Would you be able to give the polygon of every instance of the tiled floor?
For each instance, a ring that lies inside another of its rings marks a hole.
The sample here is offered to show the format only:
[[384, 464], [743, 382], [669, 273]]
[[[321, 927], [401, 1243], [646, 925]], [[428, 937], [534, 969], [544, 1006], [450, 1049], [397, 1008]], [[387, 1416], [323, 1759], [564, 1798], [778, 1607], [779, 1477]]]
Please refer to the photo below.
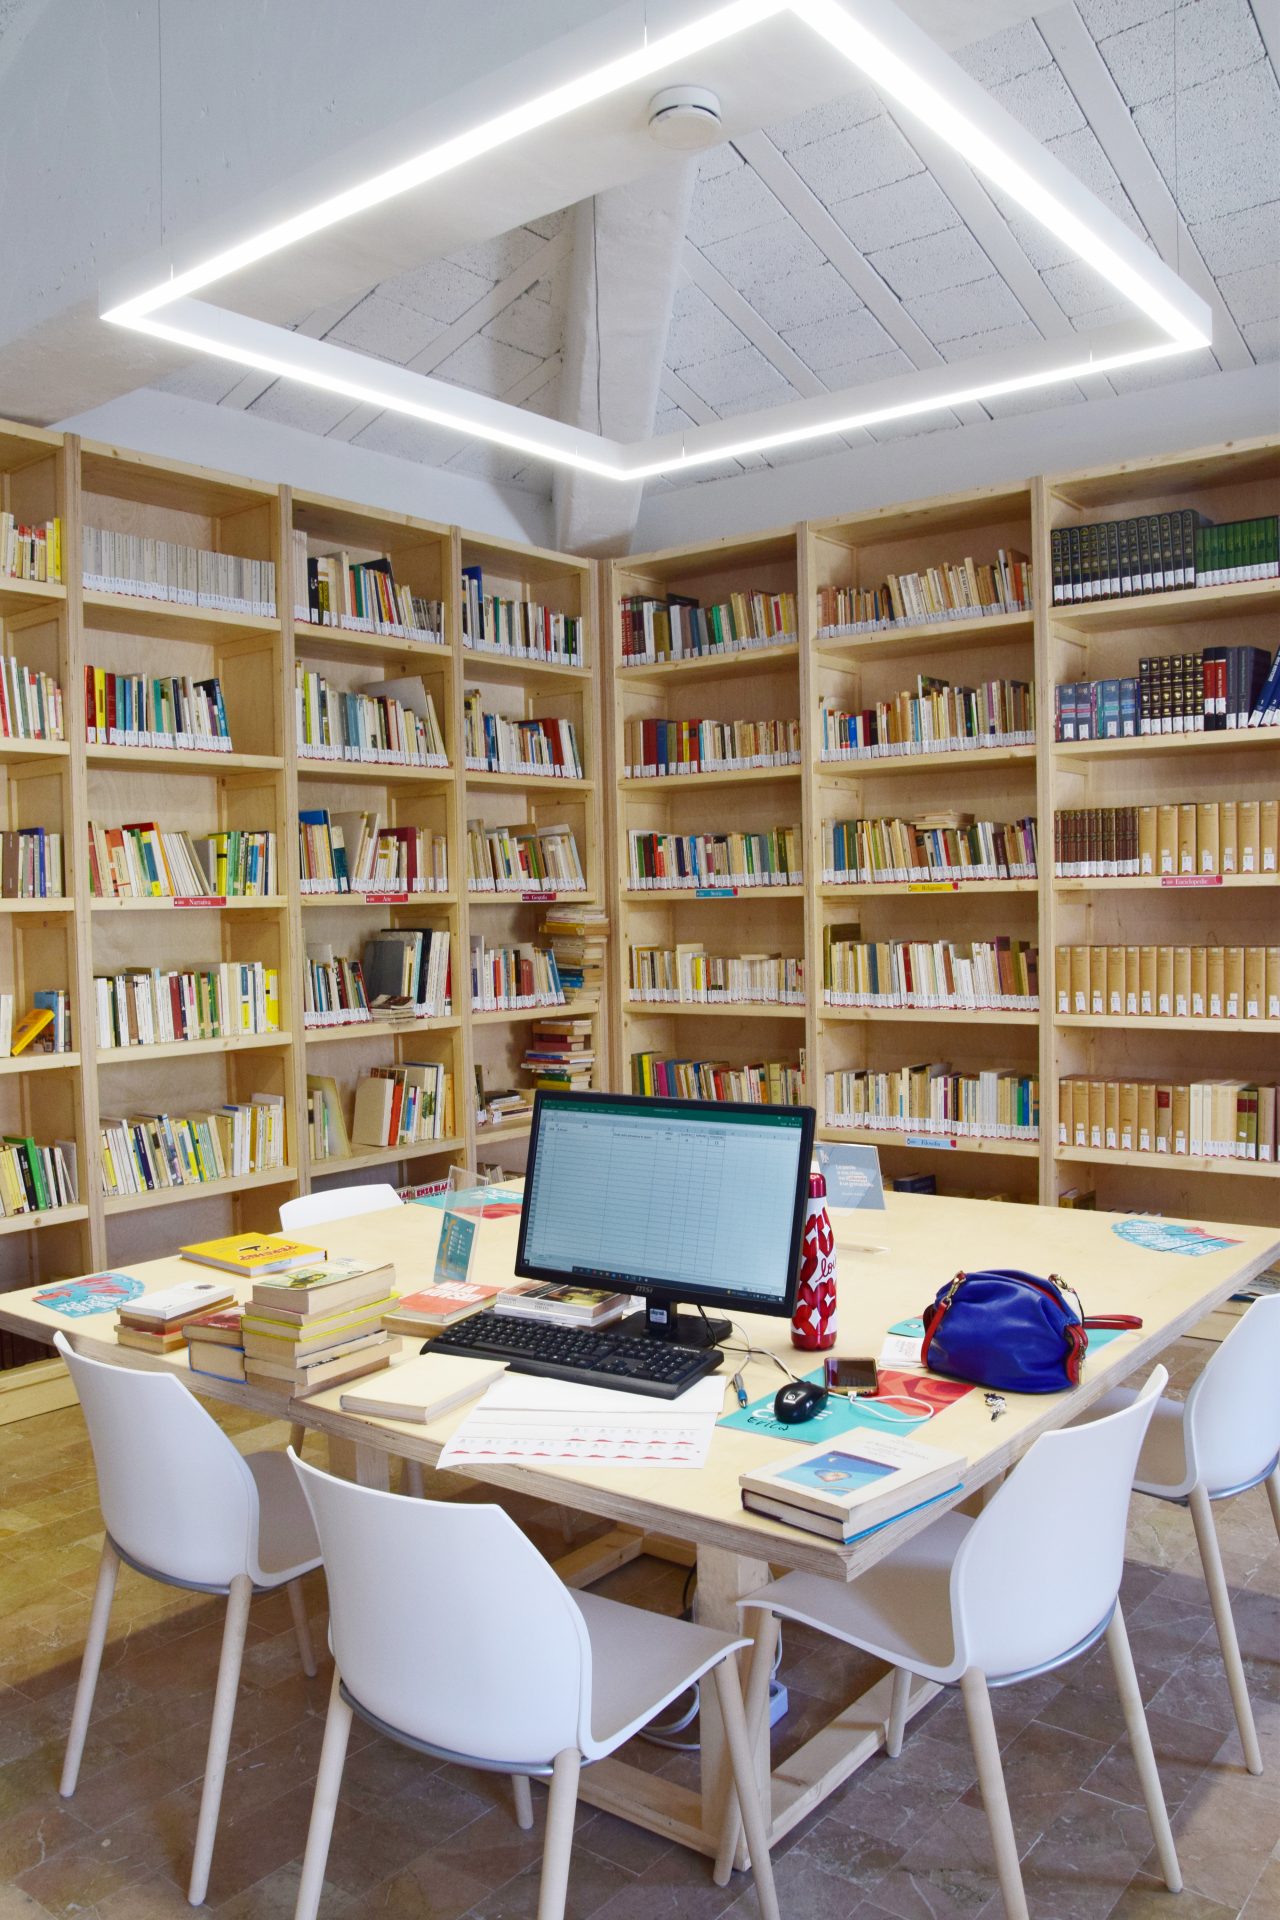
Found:
[[[78, 1793], [65, 1803], [55, 1789], [100, 1539], [93, 1472], [78, 1410], [0, 1431], [0, 1920], [180, 1920], [221, 1626], [218, 1605], [123, 1574]], [[1135, 1500], [1125, 1594], [1130, 1631], [1188, 1887], [1177, 1900], [1152, 1876], [1149, 1835], [1104, 1653], [995, 1699], [1031, 1911], [1036, 1920], [1280, 1920], [1280, 1548], [1260, 1491], [1217, 1511], [1268, 1771], [1255, 1781], [1243, 1770], [1189, 1523], [1184, 1513]], [[780, 1848], [776, 1863], [783, 1920], [1000, 1920], [987, 1834], [958, 1700], [946, 1695], [913, 1725], [899, 1761], [872, 1764]], [[370, 1734], [356, 1722], [321, 1920], [533, 1920], [541, 1840], [516, 1829], [502, 1780], [437, 1767]], [[283, 1598], [255, 1602], [208, 1904], [221, 1920], [290, 1920], [329, 1683], [301, 1677]], [[746, 1877], [719, 1891], [706, 1863], [608, 1816], [582, 1809], [571, 1878], [568, 1920], [756, 1920]], [[783, 1667], [792, 1709], [778, 1736], [784, 1750], [819, 1723], [864, 1677], [848, 1653], [789, 1630]], [[679, 1607], [681, 1571], [647, 1558], [613, 1576], [601, 1590], [666, 1609]], [[242, 1446], [282, 1443], [284, 1430], [232, 1415], [226, 1423]], [[644, 1746], [641, 1763], [689, 1779], [689, 1758]], [[1185, 1389], [1204, 1350], [1189, 1341], [1174, 1353], [1175, 1385]], [[532, 1514], [534, 1534], [551, 1554], [563, 1550], [558, 1532]], [[318, 1625], [325, 1595], [318, 1575], [309, 1584]], [[423, 1595], [423, 1633], [431, 1631], [431, 1595]]]

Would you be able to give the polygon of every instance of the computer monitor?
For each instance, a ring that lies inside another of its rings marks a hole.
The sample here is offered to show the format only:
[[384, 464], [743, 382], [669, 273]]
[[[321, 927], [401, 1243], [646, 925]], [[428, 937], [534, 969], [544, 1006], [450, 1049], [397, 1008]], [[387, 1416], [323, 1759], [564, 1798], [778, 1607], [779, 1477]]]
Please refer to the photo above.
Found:
[[646, 1309], [642, 1327], [651, 1335], [698, 1346], [728, 1339], [728, 1322], [677, 1314], [676, 1302], [788, 1317], [794, 1312], [815, 1119], [812, 1108], [660, 1099], [624, 1095], [538, 1092], [535, 1099], [515, 1269], [523, 1277], [609, 1288], [642, 1296]]

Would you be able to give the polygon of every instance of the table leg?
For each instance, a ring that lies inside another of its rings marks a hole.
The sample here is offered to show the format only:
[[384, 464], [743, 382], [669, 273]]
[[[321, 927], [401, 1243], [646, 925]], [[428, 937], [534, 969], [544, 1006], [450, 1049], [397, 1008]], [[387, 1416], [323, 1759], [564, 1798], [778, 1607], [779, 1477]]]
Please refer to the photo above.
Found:
[[359, 1486], [384, 1491], [390, 1491], [390, 1456], [383, 1448], [358, 1442], [354, 1446], [354, 1478]]
[[[770, 1576], [767, 1562], [700, 1545], [697, 1551], [697, 1587], [693, 1612], [698, 1623], [739, 1637], [743, 1632], [743, 1617], [738, 1608], [737, 1600], [766, 1584]], [[710, 1852], [715, 1853], [732, 1778], [732, 1771], [715, 1689], [704, 1684], [701, 1692], [700, 1737], [700, 1788], [703, 1831], [710, 1839]], [[766, 1825], [770, 1818], [770, 1744], [767, 1712], [762, 1724], [749, 1729]], [[741, 1864], [745, 1864], [745, 1844], [740, 1844]]]
[[331, 1434], [327, 1436], [328, 1471], [335, 1477], [351, 1480], [356, 1480], [355, 1456], [356, 1452], [355, 1444], [348, 1439]]

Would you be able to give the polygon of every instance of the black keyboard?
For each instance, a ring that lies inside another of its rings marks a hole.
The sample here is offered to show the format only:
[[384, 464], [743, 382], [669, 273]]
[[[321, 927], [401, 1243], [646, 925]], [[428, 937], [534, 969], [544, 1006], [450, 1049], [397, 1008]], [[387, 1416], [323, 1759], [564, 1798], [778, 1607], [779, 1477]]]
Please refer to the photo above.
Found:
[[717, 1348], [697, 1349], [645, 1337], [637, 1338], [607, 1329], [597, 1330], [522, 1319], [485, 1310], [443, 1330], [422, 1349], [504, 1361], [515, 1372], [547, 1376], [594, 1386], [671, 1399], [720, 1366], [722, 1356]]

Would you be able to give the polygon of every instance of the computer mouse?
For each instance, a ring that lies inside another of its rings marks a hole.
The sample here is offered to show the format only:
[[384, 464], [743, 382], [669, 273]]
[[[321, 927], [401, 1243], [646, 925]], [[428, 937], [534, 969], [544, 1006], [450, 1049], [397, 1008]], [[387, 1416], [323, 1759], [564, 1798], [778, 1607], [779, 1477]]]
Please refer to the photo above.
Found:
[[823, 1410], [828, 1400], [828, 1390], [819, 1384], [802, 1381], [793, 1381], [782, 1387], [775, 1396], [774, 1413], [777, 1420], [784, 1424], [796, 1424], [810, 1420]]

